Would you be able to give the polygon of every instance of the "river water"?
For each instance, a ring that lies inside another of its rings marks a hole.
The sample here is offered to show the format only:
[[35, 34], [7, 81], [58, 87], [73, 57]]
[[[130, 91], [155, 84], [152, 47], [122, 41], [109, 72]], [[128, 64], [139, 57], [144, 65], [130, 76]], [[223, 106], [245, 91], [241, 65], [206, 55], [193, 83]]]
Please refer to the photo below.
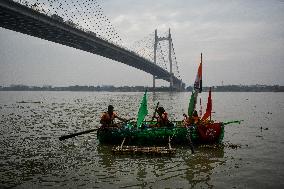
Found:
[[[284, 188], [284, 93], [212, 93], [213, 105], [213, 120], [223, 121], [238, 120], [245, 120], [240, 124], [233, 124], [225, 126], [224, 146], [195, 146], [196, 153], [192, 155], [189, 146], [177, 147], [177, 155], [170, 157], [161, 157], [121, 155], [114, 156], [111, 152], [112, 146], [99, 144], [95, 132], [60, 141], [57, 139], [62, 135], [78, 132], [98, 127], [99, 119], [102, 112], [106, 111], [107, 105], [112, 103], [121, 117], [129, 118], [136, 117], [140, 101], [144, 93], [86, 92], [8, 92], [0, 91], [0, 188], [151, 188]], [[150, 116], [157, 102], [163, 105], [172, 120], [182, 120], [182, 115], [187, 109], [190, 93], [148, 93], [148, 107]], [[203, 112], [206, 107], [207, 93], [201, 93]]]

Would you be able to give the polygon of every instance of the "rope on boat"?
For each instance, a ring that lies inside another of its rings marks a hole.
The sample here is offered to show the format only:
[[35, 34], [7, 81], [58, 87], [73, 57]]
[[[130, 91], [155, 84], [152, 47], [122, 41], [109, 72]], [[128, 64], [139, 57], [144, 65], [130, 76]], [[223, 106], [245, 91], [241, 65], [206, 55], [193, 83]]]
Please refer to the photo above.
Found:
[[171, 137], [169, 135], [168, 139], [169, 137], [169, 144], [168, 142], [169, 146], [170, 151], [172, 149], [171, 146]]
[[191, 133], [190, 128], [186, 128], [188, 129], [187, 135], [187, 139], [188, 137], [190, 148], [193, 155], [194, 153], [194, 149], [193, 144], [191, 139], [191, 135], [190, 137]]
[[125, 141], [126, 137], [125, 136], [121, 144], [120, 148], [121, 150]]

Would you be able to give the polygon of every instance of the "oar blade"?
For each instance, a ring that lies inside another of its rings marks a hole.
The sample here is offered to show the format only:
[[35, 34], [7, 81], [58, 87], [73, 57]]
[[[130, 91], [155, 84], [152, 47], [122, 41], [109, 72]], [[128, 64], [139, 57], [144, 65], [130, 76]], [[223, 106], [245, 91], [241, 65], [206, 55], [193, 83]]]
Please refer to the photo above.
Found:
[[64, 135], [60, 137], [59, 138], [60, 141], [70, 138], [80, 135], [89, 133], [98, 130], [96, 129], [90, 129], [92, 130], [83, 131], [81, 132], [68, 135]]
[[59, 137], [60, 142], [61, 141], [69, 138], [71, 138], [75, 136], [66, 135], [64, 136]]

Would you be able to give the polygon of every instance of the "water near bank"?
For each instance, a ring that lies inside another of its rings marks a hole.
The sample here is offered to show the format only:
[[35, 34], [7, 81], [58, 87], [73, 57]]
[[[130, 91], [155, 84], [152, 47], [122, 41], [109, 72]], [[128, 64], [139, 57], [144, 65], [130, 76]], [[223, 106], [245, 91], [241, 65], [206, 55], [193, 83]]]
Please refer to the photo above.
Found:
[[[174, 157], [120, 156], [112, 156], [111, 151], [111, 146], [101, 145], [96, 138], [96, 132], [61, 141], [57, 140], [61, 135], [91, 129], [97, 127], [101, 113], [106, 110], [107, 104], [113, 104], [121, 116], [130, 118], [136, 116], [142, 93], [73, 92], [8, 92], [0, 91], [0, 187], [32, 188], [284, 188], [284, 182], [284, 97], [283, 93], [213, 93], [213, 119], [223, 121], [244, 119], [243, 123], [229, 125], [225, 127], [224, 147], [200, 146], [196, 148], [196, 154], [192, 155], [189, 147], [179, 147]], [[182, 113], [186, 112], [190, 93], [149, 93], [148, 108], [151, 115], [157, 101], [164, 106], [172, 119], [182, 119]], [[207, 94], [202, 92], [203, 107], [205, 111]]]

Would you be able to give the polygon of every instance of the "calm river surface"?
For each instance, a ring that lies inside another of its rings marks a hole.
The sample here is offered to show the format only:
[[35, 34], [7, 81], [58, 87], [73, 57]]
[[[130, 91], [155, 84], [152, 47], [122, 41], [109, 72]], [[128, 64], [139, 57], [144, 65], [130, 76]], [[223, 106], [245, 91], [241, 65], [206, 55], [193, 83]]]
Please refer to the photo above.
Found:
[[[108, 104], [113, 104], [120, 116], [128, 118], [136, 117], [142, 93], [75, 92], [0, 92], [0, 188], [121, 188], [284, 188], [284, 93], [212, 93], [213, 103], [213, 119], [218, 121], [245, 120], [240, 124], [232, 124], [225, 127], [224, 147], [196, 146], [196, 153], [192, 155], [188, 146], [178, 147], [176, 156], [170, 157], [131, 156], [127, 155], [114, 156], [111, 152], [111, 146], [100, 145], [95, 132], [62, 141], [57, 140], [62, 135], [82, 131], [98, 127], [100, 114], [106, 110]], [[191, 93], [148, 93], [148, 109], [151, 116], [157, 101], [163, 105], [172, 120], [182, 120], [182, 113], [187, 112], [188, 100]], [[202, 93], [203, 112], [206, 107], [207, 93]], [[232, 144], [237, 145], [239, 148], [232, 148]]]

